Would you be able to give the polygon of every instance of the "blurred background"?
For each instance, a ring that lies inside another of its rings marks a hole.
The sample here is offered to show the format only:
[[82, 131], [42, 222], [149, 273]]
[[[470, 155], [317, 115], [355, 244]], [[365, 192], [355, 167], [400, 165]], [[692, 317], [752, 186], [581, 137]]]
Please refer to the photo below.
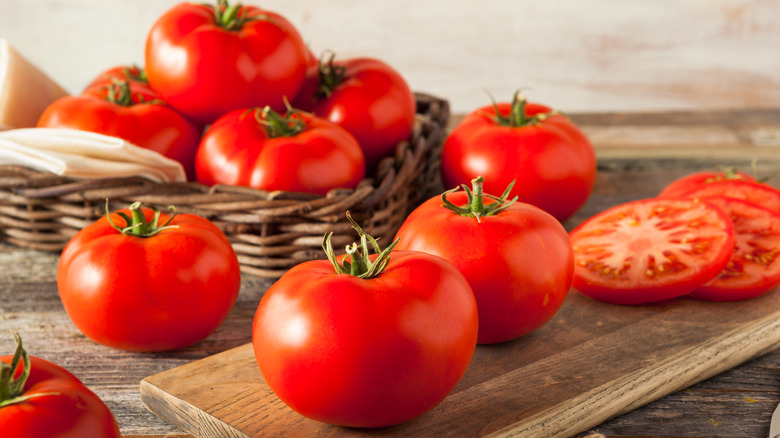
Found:
[[[340, 57], [369, 56], [383, 59], [402, 73], [414, 90], [428, 92], [450, 100], [453, 112], [462, 114], [490, 103], [489, 92], [498, 100], [509, 100], [516, 89], [523, 89], [530, 100], [542, 102], [568, 112], [702, 110], [780, 107], [780, 0], [545, 0], [399, 0], [382, 2], [349, 0], [246, 0], [250, 4], [281, 13], [295, 25], [316, 55], [331, 49]], [[17, 51], [72, 93], [80, 92], [89, 80], [107, 68], [122, 64], [142, 64], [146, 34], [157, 17], [179, 1], [173, 0], [0, 0], [0, 38], [6, 38]]]

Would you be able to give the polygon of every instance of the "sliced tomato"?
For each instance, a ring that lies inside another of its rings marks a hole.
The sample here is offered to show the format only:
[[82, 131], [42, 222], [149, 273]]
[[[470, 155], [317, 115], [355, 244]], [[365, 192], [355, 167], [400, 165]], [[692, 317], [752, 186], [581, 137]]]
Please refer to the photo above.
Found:
[[773, 211], [780, 213], [780, 190], [769, 185], [762, 183], [733, 179], [729, 179], [703, 184], [677, 194], [676, 197], [693, 198], [702, 198], [716, 196], [724, 196], [729, 198], [745, 200], [762, 206]]
[[765, 294], [780, 285], [780, 214], [749, 202], [723, 197], [712, 197], [704, 200], [721, 208], [729, 214], [734, 224], [735, 246], [726, 268], [717, 276], [687, 296], [689, 298], [712, 301], [732, 301], [752, 298]]
[[595, 299], [617, 304], [638, 304], [669, 299], [687, 294], [716, 276], [726, 267], [734, 244], [734, 229], [730, 218], [723, 210], [704, 201], [685, 199], [648, 198], [618, 205], [589, 218], [570, 233], [575, 259], [573, 288]]

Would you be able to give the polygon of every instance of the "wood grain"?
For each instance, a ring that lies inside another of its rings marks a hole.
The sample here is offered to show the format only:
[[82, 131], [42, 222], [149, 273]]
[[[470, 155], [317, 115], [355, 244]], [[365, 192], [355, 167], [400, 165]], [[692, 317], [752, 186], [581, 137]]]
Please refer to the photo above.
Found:
[[[396, 427], [381, 430], [378, 434], [396, 436], [526, 436], [569, 437], [598, 425], [616, 415], [633, 409], [731, 368], [747, 360], [780, 347], [780, 291], [758, 299], [736, 303], [706, 303], [687, 300], [675, 300], [650, 306], [624, 307], [596, 302], [575, 292], [552, 321], [531, 336], [500, 346], [479, 346], [468, 371], [456, 389], [440, 406], [420, 418]], [[280, 435], [307, 436], [314, 434], [354, 436], [363, 435], [368, 431], [332, 427], [305, 419], [282, 404], [269, 389], [258, 371], [251, 347], [247, 345], [146, 378], [141, 383], [141, 399], [151, 411], [199, 437]]]
[[[371, 56], [384, 59], [402, 73], [414, 88], [449, 98], [455, 112], [464, 113], [490, 103], [486, 90], [498, 99], [509, 99], [516, 89], [524, 88], [531, 98], [570, 112], [733, 109], [777, 107], [780, 103], [780, 58], [776, 55], [780, 40], [780, 2], [759, 0], [708, 0], [629, 2], [620, 0], [538, 1], [527, 0], [431, 1], [358, 2], [351, 0], [312, 1], [265, 0], [244, 2], [282, 13], [297, 27], [316, 55], [329, 48], [344, 57]], [[102, 0], [3, 0], [0, 4], [0, 30], [22, 54], [72, 92], [79, 92], [98, 73], [117, 64], [143, 63], [145, 37], [157, 17], [180, 0]]]

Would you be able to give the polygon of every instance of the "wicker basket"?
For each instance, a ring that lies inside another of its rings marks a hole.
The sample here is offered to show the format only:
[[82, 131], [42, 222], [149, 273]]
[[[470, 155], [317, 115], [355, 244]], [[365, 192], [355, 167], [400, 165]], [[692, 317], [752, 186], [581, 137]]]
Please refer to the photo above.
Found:
[[336, 189], [323, 196], [281, 191], [270, 192], [237, 186], [206, 186], [196, 183], [159, 184], [138, 177], [124, 178], [76, 179], [13, 166], [0, 166], [0, 239], [17, 246], [50, 251], [60, 251], [75, 233], [104, 214], [105, 199], [110, 198], [112, 210], [126, 207], [135, 201], [164, 208], [174, 204], [180, 213], [198, 214], [214, 222], [229, 238], [238, 256], [243, 272], [265, 278], [279, 278], [286, 270], [303, 261], [324, 258], [321, 246], [323, 234], [332, 230], [334, 248], [342, 248], [355, 240], [355, 235], [346, 219], [346, 210], [372, 235], [388, 243], [407, 215], [424, 200], [443, 191], [439, 171], [441, 150], [449, 117], [448, 101], [428, 95], [417, 93], [417, 117], [411, 139], [397, 145], [395, 156], [381, 162], [375, 178], [366, 178], [354, 189]]

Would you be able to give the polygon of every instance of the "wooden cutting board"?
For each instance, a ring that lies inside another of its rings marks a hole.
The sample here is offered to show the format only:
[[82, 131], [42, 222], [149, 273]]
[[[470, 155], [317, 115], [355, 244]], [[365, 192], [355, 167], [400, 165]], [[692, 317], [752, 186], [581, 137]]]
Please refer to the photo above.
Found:
[[479, 346], [464, 378], [442, 404], [417, 419], [395, 427], [378, 430], [363, 430], [334, 427], [306, 419], [285, 406], [269, 389], [259, 371], [249, 344], [145, 378], [140, 385], [141, 397], [148, 410], [197, 437], [311, 436], [354, 436], [366, 434], [400, 436], [473, 436], [568, 437], [597, 426], [606, 420], [729, 369], [743, 362], [780, 347], [780, 292], [776, 290], [760, 298], [743, 302], [713, 303], [679, 299], [652, 305], [629, 307], [604, 304], [572, 291], [558, 314], [538, 331], [516, 341], [492, 346]]

